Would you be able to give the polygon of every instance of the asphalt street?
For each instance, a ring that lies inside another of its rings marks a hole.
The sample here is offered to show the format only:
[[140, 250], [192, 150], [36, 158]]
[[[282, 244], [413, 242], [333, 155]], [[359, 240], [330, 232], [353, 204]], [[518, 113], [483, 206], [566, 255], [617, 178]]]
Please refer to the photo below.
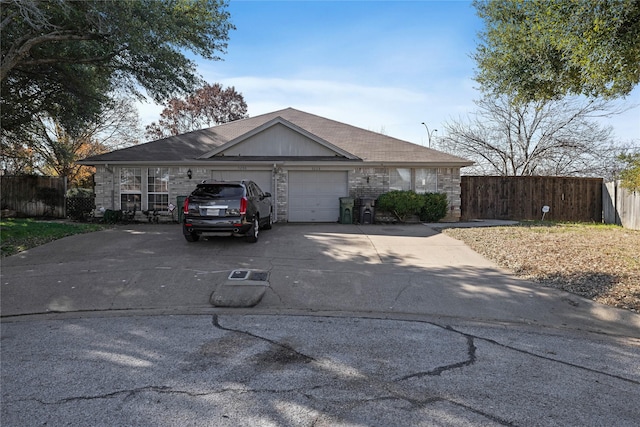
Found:
[[2, 260], [1, 283], [1, 423], [8, 426], [60, 425], [195, 426], [394, 426], [470, 425], [567, 426], [636, 426], [640, 416], [640, 326], [640, 316], [513, 277], [457, 241], [425, 225], [276, 225], [253, 244], [231, 238], [213, 238], [194, 243], [185, 242], [177, 225], [138, 224], [69, 237]]

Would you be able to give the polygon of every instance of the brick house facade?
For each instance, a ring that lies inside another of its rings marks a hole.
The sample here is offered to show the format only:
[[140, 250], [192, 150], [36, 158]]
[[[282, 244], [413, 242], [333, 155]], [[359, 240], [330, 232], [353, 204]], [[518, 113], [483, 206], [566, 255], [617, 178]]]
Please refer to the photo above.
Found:
[[267, 114], [115, 151], [86, 159], [80, 163], [96, 166], [95, 183], [96, 205], [98, 209], [127, 210], [134, 208], [142, 218], [142, 211], [157, 208], [164, 220], [177, 219], [177, 210], [169, 212], [170, 205], [177, 206], [181, 198], [189, 194], [198, 182], [205, 180], [226, 180], [249, 179], [256, 181], [263, 190], [271, 193], [274, 201], [274, 217], [277, 222], [331, 222], [339, 220], [339, 197], [375, 199], [381, 194], [396, 189], [446, 193], [450, 211], [444, 221], [458, 221], [460, 217], [460, 168], [472, 164], [464, 159], [414, 144], [293, 109], [286, 109]]

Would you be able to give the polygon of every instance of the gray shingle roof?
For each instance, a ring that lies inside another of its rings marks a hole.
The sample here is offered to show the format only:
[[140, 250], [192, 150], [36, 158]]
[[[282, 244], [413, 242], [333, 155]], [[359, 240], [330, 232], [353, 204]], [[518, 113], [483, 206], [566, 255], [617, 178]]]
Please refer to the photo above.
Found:
[[[303, 129], [342, 150], [352, 154], [366, 163], [428, 163], [440, 165], [465, 166], [473, 163], [465, 159], [405, 141], [291, 108], [285, 109], [204, 129], [122, 149], [85, 159], [80, 163], [93, 164], [109, 162], [143, 162], [180, 163], [197, 161], [202, 163], [198, 158], [222, 145], [237, 138], [274, 119], [281, 118]], [[203, 161], [212, 162], [229, 159], [211, 158]]]

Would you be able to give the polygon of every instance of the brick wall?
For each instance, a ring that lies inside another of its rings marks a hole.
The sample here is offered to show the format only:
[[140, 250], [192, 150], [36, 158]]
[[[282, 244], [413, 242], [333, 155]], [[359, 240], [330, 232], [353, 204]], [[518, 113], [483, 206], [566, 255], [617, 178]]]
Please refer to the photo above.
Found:
[[288, 172], [280, 169], [276, 173], [276, 178], [275, 182], [276, 186], [273, 196], [275, 197], [276, 202], [276, 206], [273, 207], [276, 213], [276, 222], [287, 222], [288, 218], [288, 206], [287, 202], [288, 198]]
[[[95, 182], [95, 193], [96, 215], [101, 217], [101, 210], [118, 210], [121, 208], [120, 201], [120, 167], [100, 165], [96, 167]], [[192, 192], [198, 182], [208, 178], [209, 173], [209, 169], [189, 167], [169, 167], [169, 174], [170, 178], [169, 187], [169, 203], [176, 205], [176, 209], [181, 209], [181, 206], [177, 206], [178, 202], [178, 196], [186, 196]], [[177, 210], [173, 215], [169, 215], [166, 211], [162, 214], [160, 219], [164, 221], [171, 221], [177, 219]], [[140, 212], [136, 212], [136, 220], [146, 221], [146, 216]], [[192, 179], [188, 179], [187, 172], [188, 168], [192, 170]], [[146, 186], [145, 178], [144, 167], [140, 167], [143, 169], [143, 186]]]
[[449, 213], [445, 218], [440, 221], [444, 222], [456, 222], [460, 220], [461, 214], [461, 187], [460, 168], [438, 168], [437, 172], [438, 192], [447, 194], [447, 196], [449, 207]]
[[[357, 168], [349, 171], [349, 190], [350, 196], [357, 200], [360, 198], [369, 198], [376, 199], [379, 195], [389, 191], [389, 168]], [[449, 214], [441, 221], [446, 222], [454, 222], [460, 220], [461, 212], [461, 201], [460, 170], [457, 168], [437, 168], [437, 192], [447, 194], [449, 205]]]
[[94, 190], [96, 195], [95, 200], [96, 208], [97, 210], [104, 209], [114, 209], [115, 194], [114, 193], [115, 188], [114, 183], [114, 167], [108, 168], [102, 165], [96, 167], [96, 171], [94, 180], [95, 184]]
[[[178, 196], [188, 196], [195, 188], [197, 184], [204, 180], [210, 179], [211, 171], [207, 168], [187, 167], [169, 167], [169, 202], [175, 204]], [[192, 172], [192, 179], [188, 179], [187, 172], [190, 168]]]
[[[358, 168], [348, 171], [349, 196], [357, 200], [361, 198], [375, 199], [381, 194], [389, 191], [389, 168], [373, 167], [369, 168]], [[120, 183], [120, 167], [106, 166], [97, 166], [95, 179], [96, 209], [120, 209], [119, 187]], [[184, 167], [169, 167], [170, 182], [169, 187], [169, 202], [176, 205], [178, 196], [187, 196], [194, 189], [196, 184], [210, 177], [210, 168]], [[442, 221], [459, 221], [461, 212], [460, 177], [459, 168], [437, 168], [437, 174], [438, 192], [446, 193], [449, 201], [449, 215]], [[275, 186], [272, 192], [276, 201], [275, 209], [277, 222], [286, 222], [288, 218], [288, 171], [279, 169], [276, 173]], [[187, 169], [192, 169], [192, 179], [187, 178]], [[144, 220], [145, 216], [139, 213], [139, 219]]]
[[388, 191], [389, 187], [389, 172], [388, 168], [356, 168], [349, 172], [348, 176], [349, 184], [349, 195], [355, 199], [362, 198], [370, 198], [375, 199], [381, 194]]

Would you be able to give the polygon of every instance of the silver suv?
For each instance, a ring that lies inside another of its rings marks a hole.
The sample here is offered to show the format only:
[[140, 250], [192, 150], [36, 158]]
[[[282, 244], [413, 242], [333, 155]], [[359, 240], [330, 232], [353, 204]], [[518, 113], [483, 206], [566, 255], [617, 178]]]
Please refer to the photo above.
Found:
[[270, 192], [264, 193], [254, 181], [216, 181], [199, 183], [196, 188], [185, 200], [183, 208], [184, 217], [183, 226], [183, 234], [188, 242], [197, 242], [201, 236], [244, 236], [248, 242], [254, 243], [258, 241], [259, 231], [272, 228], [273, 210]]

